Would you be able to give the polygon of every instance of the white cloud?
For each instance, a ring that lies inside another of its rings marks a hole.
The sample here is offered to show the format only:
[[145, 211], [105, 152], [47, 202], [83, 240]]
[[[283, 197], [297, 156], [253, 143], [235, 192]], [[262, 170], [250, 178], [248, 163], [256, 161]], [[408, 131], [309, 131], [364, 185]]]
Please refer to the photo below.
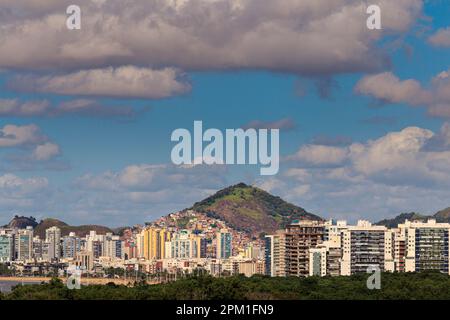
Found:
[[44, 144], [36, 146], [35, 150], [33, 152], [33, 156], [36, 160], [41, 161], [45, 161], [50, 159], [60, 154], [60, 149], [58, 145], [53, 143], [48, 142], [44, 143]]
[[31, 155], [8, 155], [11, 161], [18, 165], [16, 169], [20, 167], [19, 165], [27, 164], [25, 167], [30, 167], [32, 161], [36, 160], [44, 162], [49, 160], [59, 155], [60, 153], [60, 148], [57, 144], [50, 142], [49, 138], [42, 133], [39, 127], [33, 124], [20, 126], [9, 124], [0, 129], [0, 147], [7, 148], [19, 148], [28, 153], [32, 148]]
[[385, 72], [379, 74], [366, 76], [357, 83], [356, 91], [360, 93], [373, 96], [380, 99], [395, 103], [409, 103], [415, 105], [419, 105], [428, 102], [431, 97], [426, 91], [422, 89], [420, 84], [418, 81], [411, 79], [400, 81], [400, 79], [390, 72]]
[[46, 138], [41, 132], [38, 126], [34, 125], [26, 125], [22, 126], [10, 125], [6, 125], [0, 129], [0, 147], [12, 147], [24, 145], [37, 144], [42, 142], [46, 140]]
[[439, 47], [450, 47], [450, 26], [446, 28], [440, 29], [434, 34], [428, 38], [428, 41], [433, 45]]
[[154, 70], [146, 68], [140, 68], [132, 66], [122, 66], [124, 67], [86, 70], [79, 71], [72, 73], [60, 75], [46, 76], [32, 76], [28, 75], [16, 77], [13, 81], [12, 86], [20, 90], [53, 93], [67, 95], [101, 96], [110, 97], [149, 98], [154, 99], [163, 98], [184, 93], [190, 90], [190, 86], [187, 82], [183, 82], [178, 79], [182, 76], [177, 70], [171, 68], [167, 68], [159, 70]]
[[48, 179], [43, 177], [21, 178], [13, 174], [5, 174], [0, 177], [0, 192], [3, 193], [15, 194], [19, 197], [20, 196], [27, 195], [48, 187]]
[[369, 95], [377, 99], [393, 103], [405, 103], [414, 106], [426, 106], [429, 115], [437, 117], [450, 118], [450, 78], [447, 71], [442, 71], [430, 81], [430, 86], [426, 89], [417, 81], [413, 79], [401, 80], [390, 72], [386, 72], [378, 74], [365, 76], [359, 81], [355, 87], [355, 91], [359, 93]]
[[[307, 163], [296, 155], [297, 160], [286, 163], [279, 175], [258, 181], [258, 186], [324, 217], [343, 219], [354, 221], [362, 218], [376, 221], [402, 213], [414, 211], [426, 214], [432, 214], [441, 209], [447, 207], [450, 196], [450, 124], [444, 124], [440, 132], [436, 133], [426, 129], [415, 127], [409, 127], [397, 132], [391, 132], [376, 139], [360, 143], [354, 143], [346, 147], [347, 158], [339, 164], [322, 165], [322, 155], [316, 158], [317, 163]], [[328, 149], [317, 149], [327, 154]]]
[[450, 186], [450, 141], [448, 133], [449, 124], [444, 124], [440, 133], [436, 135], [432, 131], [416, 127], [408, 127], [398, 132], [392, 132], [375, 140], [370, 140], [364, 143], [354, 143], [346, 147], [333, 147], [317, 145], [310, 145], [302, 146], [297, 153], [287, 158], [295, 163], [294, 168], [286, 171], [285, 176], [307, 183], [312, 174], [308, 168], [323, 168], [327, 172], [323, 176], [328, 179], [355, 182], [365, 179], [388, 185], [394, 185], [435, 186]]
[[314, 1], [292, 0], [260, 4], [260, 0], [198, 0], [184, 1], [162, 0], [135, 0], [132, 6], [121, 0], [98, 1], [80, 0], [76, 3], [82, 8], [82, 32], [70, 32], [65, 29], [65, 9], [71, 0], [51, 1], [45, 0], [36, 5], [36, 1], [8, 1], [7, 12], [3, 11], [0, 27], [2, 46], [0, 54], [0, 68], [46, 69], [67, 68], [89, 69], [128, 64], [157, 67], [172, 66], [187, 70], [257, 69], [274, 70], [307, 75], [318, 75], [370, 70], [376, 69], [386, 65], [385, 56], [375, 49], [376, 41], [385, 33], [404, 33], [421, 14], [422, 0], [377, 0], [383, 12], [383, 32], [373, 32], [366, 29], [365, 4], [359, 0], [318, 0]]

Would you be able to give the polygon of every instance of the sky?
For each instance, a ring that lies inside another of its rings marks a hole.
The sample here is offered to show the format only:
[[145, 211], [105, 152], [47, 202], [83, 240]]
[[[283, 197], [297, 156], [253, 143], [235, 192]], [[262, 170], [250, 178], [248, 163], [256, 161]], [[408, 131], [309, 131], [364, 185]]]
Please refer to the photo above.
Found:
[[[284, 1], [230, 0], [0, 0], [0, 224], [6, 223], [16, 214], [43, 218], [54, 217], [71, 224], [101, 224], [113, 227], [142, 223], [185, 208], [227, 186], [240, 182], [254, 185], [325, 218], [374, 221], [412, 211], [429, 214], [450, 206], [450, 21], [450, 4], [444, 0], [372, 0], [288, 0]], [[178, 166], [172, 164], [170, 156], [174, 144], [169, 137], [177, 127], [192, 131], [194, 120], [202, 120], [204, 128], [280, 128], [280, 170], [275, 176], [261, 176], [257, 165], [212, 165]], [[366, 7], [376, 3], [381, 9], [381, 30], [368, 30]], [[73, 3], [81, 8], [81, 30], [68, 30], [66, 8]]]

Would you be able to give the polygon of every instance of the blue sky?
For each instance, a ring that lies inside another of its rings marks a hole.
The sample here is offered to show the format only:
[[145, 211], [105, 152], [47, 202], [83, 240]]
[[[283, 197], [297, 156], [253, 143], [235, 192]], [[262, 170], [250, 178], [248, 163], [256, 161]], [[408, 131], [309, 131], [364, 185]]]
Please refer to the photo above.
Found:
[[[446, 126], [450, 113], [450, 86], [444, 76], [437, 85], [432, 79], [450, 68], [450, 32], [444, 33], [450, 25], [450, 5], [443, 1], [401, 0], [398, 5], [381, 0], [383, 32], [364, 30], [365, 15], [353, 14], [363, 1], [343, 0], [331, 9], [322, 1], [318, 2], [315, 15], [307, 15], [310, 1], [288, 0], [291, 10], [268, 6], [267, 12], [254, 6], [254, 0], [243, 1], [242, 9], [232, 12], [240, 22], [229, 27], [230, 38], [220, 30], [228, 19], [209, 1], [187, 2], [174, 14], [164, 6], [152, 9], [154, 21], [194, 31], [181, 37], [188, 39], [177, 47], [175, 37], [161, 29], [158, 38], [141, 36], [142, 45], [120, 37], [120, 32], [92, 30], [93, 22], [108, 24], [105, 16], [121, 18], [124, 30], [137, 30], [139, 21], [126, 21], [126, 14], [112, 6], [117, 0], [107, 0], [103, 7], [84, 0], [78, 1], [83, 13], [82, 29], [61, 37], [61, 27], [55, 21], [65, 22], [65, 3], [43, 0], [40, 7], [11, 2], [0, 6], [0, 17], [7, 17], [0, 32], [4, 45], [0, 50], [0, 126], [5, 143], [0, 142], [0, 223], [6, 223], [16, 213], [42, 218], [51, 216], [74, 224], [95, 223], [113, 226], [140, 223], [185, 207], [230, 184], [242, 181], [256, 185], [324, 217], [377, 220], [409, 211], [431, 213], [448, 206], [449, 186], [444, 180], [450, 173], [450, 164], [445, 160], [450, 153], [450, 135]], [[191, 169], [175, 168], [170, 163], [171, 132], [178, 128], [192, 129], [194, 120], [202, 120], [205, 128], [238, 128], [254, 121], [269, 124], [285, 118], [296, 125], [292, 128], [281, 128], [280, 154], [283, 159], [279, 173], [273, 177], [260, 177], [257, 166], [201, 166]], [[46, 101], [47, 107], [28, 114], [18, 111], [25, 102]], [[350, 19], [337, 34], [326, 23], [334, 23], [334, 12]], [[205, 7], [215, 14], [212, 24], [199, 24], [196, 15]], [[265, 20], [252, 17], [253, 13], [289, 29], [276, 29], [270, 24], [259, 34]], [[60, 50], [71, 43], [87, 47], [66, 55]], [[313, 42], [289, 46], [296, 32]], [[380, 52], [387, 63], [374, 69], [370, 66], [377, 57], [372, 52]], [[136, 0], [135, 11], [151, 10], [149, 2]], [[64, 104], [82, 100], [84, 109], [63, 109]], [[26, 25], [35, 26], [30, 36], [11, 28]], [[135, 73], [141, 87], [136, 91], [123, 80], [133, 78]], [[318, 20], [324, 25], [323, 33], [312, 33]], [[288, 11], [298, 14], [306, 27], [291, 23], [297, 18]], [[439, 152], [426, 151], [432, 143], [440, 143]], [[113, 70], [105, 81], [97, 70]], [[218, 58], [214, 46], [222, 48], [227, 55]], [[10, 53], [22, 46], [24, 51], [14, 59]], [[171, 20], [172, 16], [183, 17], [183, 27]], [[340, 36], [335, 46], [328, 48], [325, 43]], [[361, 80], [383, 75], [363, 86]], [[54, 46], [54, 56], [41, 47]], [[46, 144], [47, 148], [37, 157], [37, 148]], [[41, 48], [29, 40], [40, 37]], [[358, 21], [362, 23], [358, 32], [351, 29]], [[153, 76], [154, 70], [166, 70], [161, 75]], [[392, 12], [399, 12], [399, 19], [391, 18]], [[89, 48], [88, 43], [97, 43], [98, 49]], [[117, 70], [122, 70], [125, 78], [119, 78]], [[239, 2], [220, 0], [218, 4]], [[252, 42], [253, 48], [243, 45]], [[82, 73], [81, 82], [76, 73]]]

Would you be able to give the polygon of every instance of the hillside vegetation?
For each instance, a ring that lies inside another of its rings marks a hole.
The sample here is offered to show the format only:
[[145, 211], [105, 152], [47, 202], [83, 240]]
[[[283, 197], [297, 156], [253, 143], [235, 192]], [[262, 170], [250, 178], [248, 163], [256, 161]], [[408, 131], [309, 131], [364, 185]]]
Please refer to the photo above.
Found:
[[265, 191], [255, 187], [241, 183], [221, 190], [200, 202], [195, 203], [191, 210], [204, 213], [214, 218], [222, 220], [235, 229], [247, 232], [257, 237], [260, 233], [270, 233], [282, 228], [293, 220], [297, 219], [322, 220], [322, 218], [308, 212], [304, 209], [287, 202], [276, 196], [274, 196]]

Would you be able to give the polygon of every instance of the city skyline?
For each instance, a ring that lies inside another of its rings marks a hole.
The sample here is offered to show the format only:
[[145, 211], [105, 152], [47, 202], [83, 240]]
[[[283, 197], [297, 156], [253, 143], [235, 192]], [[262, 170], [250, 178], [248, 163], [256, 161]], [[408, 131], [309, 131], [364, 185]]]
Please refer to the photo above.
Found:
[[[241, 182], [254, 185], [324, 218], [377, 221], [413, 211], [429, 215], [450, 206], [450, 97], [450, 21], [450, 7], [444, 1], [380, 0], [382, 31], [366, 28], [367, 15], [362, 1], [290, 1], [261, 6], [254, 0], [236, 1], [226, 0], [189, 2], [135, 0], [135, 6], [127, 6], [118, 0], [98, 1], [52, 1], [7, 0], [0, 4], [0, 206], [0, 225], [6, 224], [15, 214], [42, 218], [53, 217], [73, 225], [98, 224], [114, 227], [154, 221], [159, 217], [188, 207], [225, 187]], [[196, 119], [209, 128], [280, 128], [280, 171], [273, 177], [259, 176], [259, 166], [212, 165], [178, 166], [171, 164], [171, 133], [178, 128], [192, 128]], [[66, 7], [71, 4], [78, 4], [82, 11], [81, 30], [66, 30]]]

